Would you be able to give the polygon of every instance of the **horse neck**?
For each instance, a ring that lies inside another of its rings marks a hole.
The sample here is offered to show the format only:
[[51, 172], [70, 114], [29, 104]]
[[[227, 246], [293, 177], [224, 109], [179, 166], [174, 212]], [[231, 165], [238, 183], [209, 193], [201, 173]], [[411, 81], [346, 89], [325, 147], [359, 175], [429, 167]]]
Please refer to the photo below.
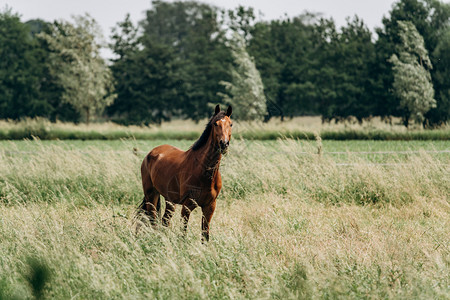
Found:
[[218, 147], [214, 141], [212, 132], [206, 144], [202, 148], [198, 150], [197, 158], [198, 162], [202, 168], [203, 172], [201, 173], [204, 174], [211, 179], [219, 169], [222, 154], [218, 151]]
[[205, 150], [204, 161], [205, 170], [209, 173], [208, 171], [214, 171], [211, 173], [213, 173], [219, 169], [222, 154], [218, 151], [218, 147], [213, 140], [212, 135], [214, 134], [211, 134], [210, 141], [209, 139]]

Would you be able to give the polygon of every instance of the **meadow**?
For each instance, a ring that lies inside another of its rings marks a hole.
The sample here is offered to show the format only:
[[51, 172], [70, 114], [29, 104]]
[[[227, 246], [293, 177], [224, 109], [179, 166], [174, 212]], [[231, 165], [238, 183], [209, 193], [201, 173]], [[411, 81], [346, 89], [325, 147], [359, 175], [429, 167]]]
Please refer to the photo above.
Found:
[[223, 187], [212, 223], [210, 243], [202, 245], [200, 230], [201, 210], [193, 211], [186, 237], [182, 233], [179, 207], [170, 227], [145, 228], [136, 234], [134, 218], [136, 208], [142, 197], [139, 167], [143, 157], [154, 146], [167, 142], [186, 150], [194, 140], [129, 139], [106, 141], [49, 141], [33, 140], [0, 142], [0, 299], [48, 298], [61, 299], [337, 299], [448, 299], [450, 295], [450, 204], [450, 141], [350, 141], [281, 139], [268, 141], [255, 141], [235, 137], [221, 166]]
[[[439, 128], [424, 130], [421, 126], [413, 125], [408, 128], [402, 125], [400, 118], [392, 118], [390, 122], [384, 121], [377, 117], [359, 124], [356, 120], [349, 120], [338, 123], [322, 123], [321, 118], [317, 116], [294, 117], [281, 122], [279, 118], [273, 118], [268, 122], [236, 122], [233, 132], [234, 137], [249, 140], [276, 140], [284, 137], [295, 139], [310, 140], [319, 135], [325, 140], [450, 140], [450, 125], [445, 125]], [[52, 123], [43, 118], [27, 118], [20, 121], [0, 120], [0, 140], [18, 140], [38, 138], [42, 140], [118, 140], [123, 139], [158, 140], [192, 140], [197, 138], [202, 131], [207, 120], [196, 122], [189, 120], [175, 120], [157, 125], [141, 126], [124, 126], [109, 122], [85, 124], [79, 124], [59, 122]]]

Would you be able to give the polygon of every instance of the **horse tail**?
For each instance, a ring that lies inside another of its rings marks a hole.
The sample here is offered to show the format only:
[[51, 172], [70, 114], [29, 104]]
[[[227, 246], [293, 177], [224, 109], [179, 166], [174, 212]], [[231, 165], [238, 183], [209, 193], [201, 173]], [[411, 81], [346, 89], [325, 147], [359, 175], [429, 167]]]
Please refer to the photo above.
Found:
[[[144, 196], [143, 199], [140, 205], [138, 206], [137, 211], [136, 213], [145, 212], [147, 215], [147, 211], [145, 209], [145, 205], [147, 201], [146, 200]], [[159, 214], [161, 207], [161, 200], [159, 196], [158, 199], [156, 206], [156, 210]]]
[[156, 210], [158, 214], [159, 215], [160, 215], [161, 205], [161, 198], [159, 195], [158, 200], [156, 206]]
[[153, 185], [150, 174], [150, 170], [151, 152], [144, 158], [144, 159], [141, 165], [141, 173], [142, 185], [144, 193], [144, 196], [142, 201], [138, 208], [138, 211], [146, 211], [145, 207], [147, 202], [151, 200], [149, 198], [151, 190], [153, 190]]
[[[154, 162], [155, 158], [151, 151], [144, 159], [141, 166], [141, 173], [142, 183], [144, 194], [143, 200], [139, 206], [138, 205], [137, 213], [144, 213], [148, 216], [150, 216], [150, 212], [148, 207], [149, 203], [151, 206], [155, 205], [154, 209], [156, 209], [157, 214], [160, 215], [161, 202], [160, 198], [159, 193], [153, 185], [150, 173], [151, 164]], [[155, 197], [158, 197], [155, 204]]]

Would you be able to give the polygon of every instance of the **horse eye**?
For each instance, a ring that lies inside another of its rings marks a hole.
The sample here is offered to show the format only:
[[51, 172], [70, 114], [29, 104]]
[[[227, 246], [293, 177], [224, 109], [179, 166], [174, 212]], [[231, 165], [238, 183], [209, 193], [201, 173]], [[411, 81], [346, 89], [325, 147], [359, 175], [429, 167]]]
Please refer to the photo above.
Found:
[[230, 127], [234, 126], [232, 125], [234, 124], [230, 124]]

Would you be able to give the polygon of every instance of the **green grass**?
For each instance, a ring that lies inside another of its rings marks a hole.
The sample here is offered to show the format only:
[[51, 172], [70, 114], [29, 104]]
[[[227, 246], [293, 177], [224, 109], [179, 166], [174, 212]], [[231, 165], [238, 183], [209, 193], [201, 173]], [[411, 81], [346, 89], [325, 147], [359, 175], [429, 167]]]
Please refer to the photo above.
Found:
[[[193, 211], [186, 238], [182, 235], [179, 207], [170, 228], [145, 228], [136, 236], [133, 221], [134, 212], [142, 196], [139, 168], [143, 155], [157, 144], [170, 143], [187, 150], [193, 140], [51, 141], [2, 141], [0, 147], [0, 299], [31, 298], [35, 295], [49, 298], [110, 299], [114, 298], [129, 299], [274, 299], [367, 299], [447, 299], [450, 295], [449, 263], [450, 209], [450, 154], [426, 152], [449, 150], [450, 142], [398, 141], [322, 141], [322, 155], [317, 155], [317, 141], [284, 140], [263, 142], [233, 139], [229, 153], [222, 161], [223, 187], [212, 222], [211, 243], [203, 245], [200, 238], [200, 210]], [[415, 151], [403, 154], [389, 153], [382, 154], [352, 153], [361, 152]]]
[[[136, 140], [132, 139], [112, 140], [107, 141], [101, 140], [75, 140], [71, 141], [53, 140], [31, 140], [11, 141], [0, 141], [0, 150], [4, 150], [9, 151], [13, 150], [22, 151], [29, 151], [38, 150], [44, 146], [57, 146], [65, 150], [86, 150], [91, 148], [95, 150], [107, 150], [130, 151], [134, 148], [144, 151], [150, 151], [152, 148], [162, 144], [170, 144], [180, 148], [186, 151], [196, 140]], [[422, 150], [429, 151], [438, 150], [436, 151], [450, 150], [450, 142], [448, 141], [399, 141], [372, 141], [360, 140], [342, 141], [326, 140], [322, 142], [324, 152], [343, 152], [370, 151], [374, 152], [379, 151], [415, 151]], [[280, 142], [276, 140], [274, 141], [262, 141], [242, 140], [232, 137], [232, 143], [236, 142], [239, 147], [245, 146], [251, 150], [256, 148], [260, 145], [264, 145], [264, 149], [276, 151], [280, 150]], [[298, 141], [298, 148], [304, 147], [313, 148], [317, 147], [317, 143], [314, 139], [309, 141], [301, 140]]]
[[[313, 140], [318, 133], [323, 140], [381, 140], [392, 141], [403, 140], [407, 141], [414, 140], [441, 140], [446, 141], [450, 140], [450, 126], [432, 130], [425, 130], [417, 128], [408, 130], [403, 126], [395, 125], [390, 125], [380, 121], [369, 121], [361, 125], [348, 123], [340, 124], [322, 124], [319, 117], [299, 117], [284, 122], [274, 119], [267, 123], [255, 122], [235, 122], [233, 137], [249, 140], [275, 140], [286, 137], [294, 139]], [[189, 140], [196, 139], [201, 133], [207, 120], [198, 123], [179, 120], [156, 126], [147, 127], [132, 126], [126, 127], [111, 123], [104, 123], [92, 124], [88, 126], [83, 124], [77, 125], [69, 123], [51, 123], [44, 119], [27, 119], [19, 122], [0, 121], [0, 140], [19, 140], [37, 138], [44, 140], [113, 140], [127, 139], [148, 140]]]
[[[364, 158], [371, 162], [386, 163], [390, 158], [395, 157], [399, 160], [403, 160], [411, 156], [418, 156], [420, 151], [424, 151], [437, 159], [444, 160], [449, 157], [450, 143], [446, 141], [435, 141], [431, 143], [428, 141], [360, 141], [356, 140], [348, 141], [337, 141], [330, 140], [321, 142], [323, 155], [327, 157], [332, 157], [338, 163], [352, 162], [355, 157]], [[92, 151], [98, 153], [106, 151], [120, 151], [142, 155], [146, 154], [149, 150], [159, 145], [167, 143], [186, 150], [194, 143], [194, 140], [150, 140], [152, 141], [127, 139], [107, 141], [100, 140], [74, 141], [50, 141], [46, 140], [42, 141], [29, 140], [19, 141], [0, 141], [0, 149], [5, 150], [7, 155], [14, 156], [32, 155], [39, 154], [42, 147], [53, 146], [57, 146], [62, 149], [76, 151], [81, 150], [86, 155]], [[265, 156], [282, 155], [286, 156], [303, 153], [305, 147], [311, 152], [317, 151], [317, 141], [306, 141], [300, 140], [297, 142], [298, 146], [293, 149], [292, 153], [288, 153], [280, 148], [280, 141], [264, 141], [264, 142], [248, 140], [240, 140], [232, 139], [238, 146], [239, 152], [246, 151], [246, 152], [259, 151], [261, 156]], [[260, 145], [264, 145], [261, 151]]]
[[[433, 140], [450, 140], [450, 131], [447, 129], [443, 129], [411, 131], [393, 132], [385, 130], [378, 130], [347, 129], [345, 130], [326, 130], [320, 131], [320, 135], [323, 140], [373, 140], [388, 141]], [[238, 137], [251, 140], [275, 140], [281, 137], [286, 137], [296, 139], [301, 139], [310, 140], [314, 139], [316, 132], [312, 131], [292, 130], [276, 130], [272, 131], [260, 130], [262, 131], [257, 130], [253, 131], [247, 131], [237, 134]]]
[[[163, 139], [186, 140], [194, 139], [200, 135], [202, 131], [170, 131], [148, 132], [110, 131], [102, 132], [92, 131], [70, 130], [53, 129], [45, 130], [31, 130], [18, 128], [7, 131], [0, 130], [0, 140], [15, 140], [30, 139], [36, 137], [42, 140], [116, 140], [128, 138], [147, 140], [159, 140]], [[323, 140], [385, 140], [387, 141], [408, 140], [450, 140], [450, 130], [437, 130], [398, 132], [392, 132], [379, 130], [373, 131], [357, 131], [353, 130], [335, 131], [325, 131], [319, 132]], [[281, 131], [251, 131], [239, 133], [235, 135], [238, 138], [253, 140], [275, 140], [284, 137], [309, 140], [314, 139], [316, 133], [312, 131], [301, 131], [297, 130], [291, 131], [279, 130]]]

